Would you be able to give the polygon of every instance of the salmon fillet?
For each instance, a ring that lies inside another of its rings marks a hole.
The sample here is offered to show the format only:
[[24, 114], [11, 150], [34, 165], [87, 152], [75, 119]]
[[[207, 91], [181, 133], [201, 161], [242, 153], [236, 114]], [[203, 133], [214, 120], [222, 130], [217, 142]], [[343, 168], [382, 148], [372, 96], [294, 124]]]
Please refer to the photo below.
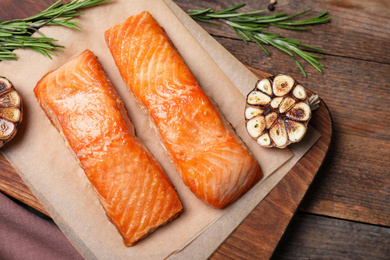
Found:
[[130, 246], [160, 226], [175, 218], [182, 210], [182, 205], [172, 185], [160, 166], [141, 142], [135, 135], [133, 127], [120, 98], [96, 58], [91, 51], [87, 50], [58, 69], [45, 75], [38, 83], [34, 90], [35, 94], [40, 105], [47, 115], [63, 136], [67, 145], [74, 154], [92, 185], [109, 219], [115, 226], [123, 238], [125, 246]]
[[148, 111], [160, 134], [164, 145], [184, 182], [196, 196], [213, 207], [222, 208], [228, 205], [239, 197], [262, 177], [262, 172], [259, 166], [246, 147], [223, 117], [209, 100], [157, 21], [146, 11], [128, 18], [125, 22], [113, 27], [105, 32], [105, 39], [122, 77], [130, 90], [138, 101]]

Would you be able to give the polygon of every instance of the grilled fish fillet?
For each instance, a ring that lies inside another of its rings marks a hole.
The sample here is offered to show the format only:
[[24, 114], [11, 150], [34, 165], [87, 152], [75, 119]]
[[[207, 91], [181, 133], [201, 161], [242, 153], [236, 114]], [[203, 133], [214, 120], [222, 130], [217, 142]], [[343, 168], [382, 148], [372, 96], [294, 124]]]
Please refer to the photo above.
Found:
[[175, 218], [182, 210], [182, 205], [172, 185], [160, 166], [141, 142], [135, 135], [133, 126], [130, 121], [122, 102], [93, 53], [87, 50], [58, 69], [45, 75], [38, 83], [34, 91], [40, 105], [47, 115], [63, 136], [67, 144], [75, 155], [97, 194], [102, 205], [109, 219], [115, 226], [122, 236], [126, 246], [130, 246], [160, 226]]
[[262, 177], [262, 172], [259, 166], [246, 147], [209, 100], [157, 21], [147, 11], [130, 17], [126, 21], [111, 28], [105, 32], [105, 39], [122, 77], [130, 90], [141, 105], [145, 107], [157, 127], [166, 148], [177, 170], [184, 182], [196, 196], [213, 207], [222, 208], [228, 205], [239, 197]]

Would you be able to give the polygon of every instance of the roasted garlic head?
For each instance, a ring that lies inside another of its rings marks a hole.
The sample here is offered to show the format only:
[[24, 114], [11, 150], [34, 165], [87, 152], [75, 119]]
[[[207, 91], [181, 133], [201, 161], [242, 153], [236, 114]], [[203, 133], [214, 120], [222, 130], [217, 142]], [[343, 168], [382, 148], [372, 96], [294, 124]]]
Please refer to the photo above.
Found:
[[289, 76], [280, 74], [272, 77], [262, 79], [257, 82], [255, 87], [247, 96], [245, 112], [246, 129], [251, 137], [257, 140], [258, 144], [265, 147], [274, 147], [283, 148], [292, 143], [300, 141], [306, 133], [308, 123], [311, 117], [311, 109], [309, 105], [308, 96], [305, 88]]
[[1, 147], [15, 136], [18, 128], [22, 120], [22, 100], [20, 96], [16, 91], [13, 85], [9, 80], [4, 77], [0, 77], [0, 147]]

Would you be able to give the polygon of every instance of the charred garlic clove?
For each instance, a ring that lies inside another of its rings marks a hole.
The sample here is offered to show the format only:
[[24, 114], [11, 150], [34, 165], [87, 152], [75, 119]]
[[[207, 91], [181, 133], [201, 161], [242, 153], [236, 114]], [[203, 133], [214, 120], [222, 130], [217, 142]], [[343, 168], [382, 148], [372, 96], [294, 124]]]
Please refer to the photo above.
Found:
[[[0, 96], [0, 99], [0, 108], [17, 107], [19, 107], [21, 104], [21, 99], [19, 95], [16, 91], [15, 92], [14, 90]], [[1, 84], [1, 76], [0, 78], [0, 86]], [[0, 95], [1, 95], [2, 92], [0, 92]]]
[[300, 121], [306, 121], [310, 119], [311, 115], [311, 111], [310, 106], [306, 103], [301, 102], [297, 104], [285, 115], [289, 118], [292, 119], [294, 119]]
[[259, 137], [264, 130], [265, 128], [265, 121], [263, 116], [258, 116], [252, 119], [247, 122], [247, 130], [250, 135], [254, 138], [255, 138]]
[[285, 125], [289, 139], [292, 142], [297, 142], [301, 140], [305, 134], [306, 132], [306, 126], [303, 124], [292, 120], [286, 119], [285, 121]]
[[261, 115], [263, 112], [264, 111], [256, 107], [247, 107], [245, 111], [245, 117], [246, 119], [250, 119], [258, 115]]
[[7, 79], [3, 77], [0, 77], [0, 147], [1, 147], [15, 136], [19, 125], [22, 120], [22, 100], [20, 96], [16, 91], [12, 83]]
[[274, 78], [273, 83], [273, 94], [276, 96], [284, 96], [290, 92], [294, 85], [294, 79], [289, 76], [285, 75], [278, 75]]
[[278, 121], [270, 130], [270, 136], [274, 142], [277, 147], [284, 148], [286, 145], [287, 147], [288, 138], [284, 123], [282, 119], [278, 119]]
[[294, 105], [295, 101], [292, 97], [285, 97], [282, 101], [279, 106], [279, 112], [281, 113], [285, 113], [287, 111]]
[[278, 114], [276, 112], [272, 112], [270, 113], [265, 116], [266, 126], [267, 129], [270, 129], [274, 123], [275, 123], [278, 118]]
[[8, 121], [15, 123], [20, 121], [21, 116], [21, 112], [19, 108], [11, 107], [12, 108], [8, 108], [0, 109], [0, 118], [1, 118]]
[[245, 112], [245, 117], [247, 130], [251, 137], [255, 139], [259, 145], [266, 147], [274, 147], [283, 148], [292, 143], [300, 141], [304, 136], [307, 130], [307, 125], [311, 117], [311, 109], [309, 105], [309, 99], [307, 94], [305, 88], [288, 75], [278, 75], [263, 79], [257, 82], [255, 88], [248, 94]]
[[271, 98], [267, 95], [259, 91], [253, 91], [248, 95], [247, 100], [248, 104], [255, 105], [264, 105], [268, 104], [271, 100]]

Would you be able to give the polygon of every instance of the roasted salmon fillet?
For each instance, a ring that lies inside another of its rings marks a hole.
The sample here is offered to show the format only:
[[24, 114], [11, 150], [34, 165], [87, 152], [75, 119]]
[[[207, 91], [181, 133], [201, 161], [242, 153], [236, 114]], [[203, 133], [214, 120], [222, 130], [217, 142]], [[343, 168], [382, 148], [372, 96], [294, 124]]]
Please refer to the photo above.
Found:
[[105, 39], [122, 77], [134, 96], [150, 115], [160, 134], [164, 145], [184, 182], [198, 198], [216, 208], [223, 208], [238, 198], [262, 177], [261, 169], [244, 144], [205, 94], [164, 31], [148, 11], [129, 17], [126, 21], [111, 28], [105, 32]]
[[136, 136], [132, 125], [121, 100], [93, 53], [87, 50], [56, 70], [45, 75], [36, 85], [34, 92], [40, 105], [51, 121], [60, 132], [68, 146], [74, 154], [96, 192], [103, 207], [109, 219], [115, 226], [123, 238], [125, 246], [131, 246], [157, 228], [175, 218], [182, 210], [182, 205], [175, 190], [159, 164]]

